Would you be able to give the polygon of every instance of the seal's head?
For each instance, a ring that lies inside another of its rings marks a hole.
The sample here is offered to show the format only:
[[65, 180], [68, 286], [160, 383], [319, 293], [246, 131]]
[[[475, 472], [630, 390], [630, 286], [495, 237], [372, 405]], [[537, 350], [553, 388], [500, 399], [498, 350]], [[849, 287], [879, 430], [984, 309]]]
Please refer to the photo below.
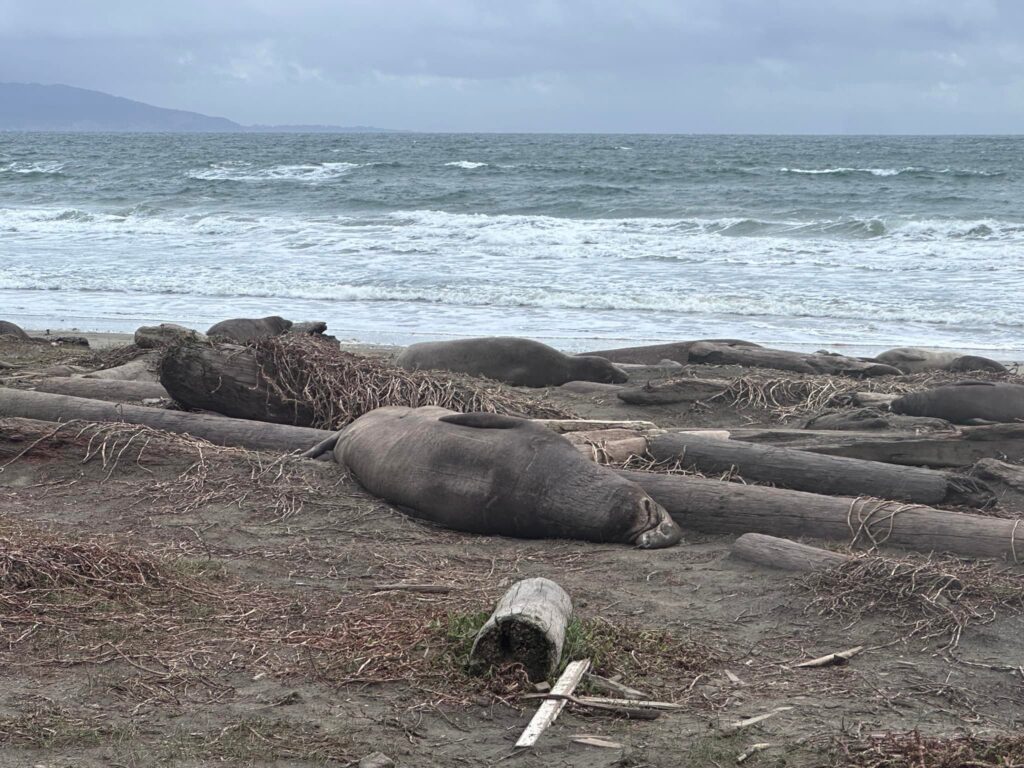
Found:
[[645, 495], [640, 501], [645, 516], [649, 522], [649, 527], [638, 535], [634, 542], [638, 548], [645, 549], [666, 548], [679, 543], [682, 539], [682, 531], [664, 508]]
[[628, 381], [628, 375], [610, 361], [602, 357], [585, 355], [575, 357], [576, 379], [614, 384], [620, 384]]

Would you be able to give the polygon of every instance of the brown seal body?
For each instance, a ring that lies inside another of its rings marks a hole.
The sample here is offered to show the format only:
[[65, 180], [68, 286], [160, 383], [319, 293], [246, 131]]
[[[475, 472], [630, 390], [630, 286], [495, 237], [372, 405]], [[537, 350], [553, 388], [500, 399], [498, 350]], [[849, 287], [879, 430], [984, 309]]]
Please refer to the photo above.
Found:
[[968, 355], [952, 351], [936, 351], [911, 347], [889, 349], [873, 358], [877, 361], [894, 367], [906, 374], [943, 370], [948, 371], [964, 371], [981, 370], [999, 372], [1006, 372], [1006, 367], [994, 360], [978, 356]]
[[333, 453], [338, 463], [349, 470], [369, 492], [410, 511], [416, 516], [460, 531], [524, 538], [564, 538], [627, 543], [643, 548], [668, 547], [681, 540], [681, 532], [670, 516], [637, 485], [586, 459], [571, 443], [542, 426], [523, 419], [484, 413], [459, 414], [440, 407], [409, 408], [397, 406], [378, 409], [360, 417], [341, 432]]
[[16, 324], [6, 321], [0, 320], [0, 336], [10, 336], [25, 341], [31, 340], [27, 333]]
[[260, 339], [281, 335], [292, 327], [292, 322], [278, 316], [269, 316], [264, 318], [256, 319], [241, 318], [222, 321], [210, 327], [206, 335], [210, 337], [214, 336], [240, 344], [247, 344]]
[[590, 381], [614, 384], [627, 382], [629, 376], [605, 358], [589, 356], [570, 356], [542, 343], [527, 339], [511, 337], [487, 337], [436, 342], [427, 342], [411, 345], [396, 358], [396, 365], [407, 370], [445, 370], [494, 379], [514, 386], [537, 387], [559, 386], [570, 381]]
[[964, 424], [979, 421], [1003, 423], [1024, 421], [1024, 385], [996, 382], [965, 381], [920, 392], [909, 393], [894, 400], [889, 406], [892, 411], [899, 414], [940, 418], [956, 424]]

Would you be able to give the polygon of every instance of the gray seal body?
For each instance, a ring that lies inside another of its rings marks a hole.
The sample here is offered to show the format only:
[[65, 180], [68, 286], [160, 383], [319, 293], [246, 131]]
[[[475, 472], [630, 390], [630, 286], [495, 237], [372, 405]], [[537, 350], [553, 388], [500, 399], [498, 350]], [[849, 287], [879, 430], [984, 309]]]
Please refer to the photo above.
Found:
[[10, 336], [25, 341], [32, 340], [25, 331], [16, 324], [6, 321], [0, 320], [0, 336]]
[[559, 386], [570, 381], [589, 381], [614, 384], [627, 382], [629, 376], [606, 359], [592, 356], [570, 356], [542, 343], [527, 339], [511, 337], [487, 337], [435, 342], [425, 342], [412, 345], [397, 356], [395, 363], [405, 370], [445, 370], [494, 379], [514, 386], [537, 387]]
[[952, 423], [963, 424], [980, 421], [1003, 423], [1024, 421], [1024, 385], [996, 382], [968, 381], [904, 395], [891, 402], [890, 409], [895, 413], [944, 419]]
[[279, 316], [269, 316], [264, 318], [254, 319], [244, 318], [224, 320], [208, 328], [207, 336], [212, 337], [216, 336], [239, 344], [247, 344], [260, 339], [281, 335], [292, 327], [292, 322]]
[[341, 432], [334, 449], [334, 456], [369, 492], [411, 512], [415, 516], [459, 531], [524, 538], [563, 538], [628, 543], [643, 548], [669, 547], [681, 540], [681, 531], [666, 511], [634, 483], [588, 460], [566, 439], [528, 420], [485, 413], [460, 414], [435, 406], [412, 408], [396, 406], [378, 409], [360, 417]]
[[967, 355], [953, 351], [936, 351], [911, 347], [903, 347], [888, 350], [876, 356], [875, 360], [894, 367], [906, 374], [943, 370], [948, 371], [962, 371], [981, 370], [999, 372], [1006, 372], [1006, 367], [996, 361], [979, 356]]

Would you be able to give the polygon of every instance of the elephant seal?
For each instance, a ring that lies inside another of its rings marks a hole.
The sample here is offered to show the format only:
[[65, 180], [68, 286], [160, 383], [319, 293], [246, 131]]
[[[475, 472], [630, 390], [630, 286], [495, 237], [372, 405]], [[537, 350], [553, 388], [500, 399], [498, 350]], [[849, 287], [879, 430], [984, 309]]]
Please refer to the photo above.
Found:
[[31, 339], [25, 331], [15, 324], [7, 321], [0, 320], [0, 336], [9, 336], [24, 341], [31, 341]]
[[367, 491], [411, 512], [416, 516], [459, 531], [524, 538], [564, 538], [633, 544], [641, 548], [662, 548], [680, 542], [682, 533], [672, 518], [637, 485], [586, 459], [570, 442], [546, 428], [528, 420], [486, 413], [458, 413], [435, 406], [415, 408], [392, 406], [368, 412], [341, 431], [333, 451], [337, 463], [349, 470]]
[[260, 319], [231, 319], [219, 322], [209, 328], [206, 335], [210, 337], [216, 336], [240, 344], [247, 344], [260, 339], [281, 335], [292, 327], [292, 322], [278, 316], [270, 316]]
[[889, 406], [892, 411], [899, 414], [940, 418], [956, 424], [964, 424], [981, 421], [986, 422], [1006, 423], [1024, 420], [1024, 385], [997, 382], [965, 381], [924, 391], [906, 394], [894, 400]]
[[399, 354], [395, 361], [398, 366], [407, 370], [445, 370], [494, 379], [514, 386], [537, 387], [559, 386], [570, 381], [591, 381], [616, 384], [628, 381], [628, 375], [604, 358], [589, 356], [570, 356], [540, 342], [516, 337], [485, 337], [435, 342], [425, 342], [412, 345]]
[[977, 370], [1000, 372], [1006, 372], [1006, 368], [996, 361], [979, 356], [967, 355], [957, 352], [943, 352], [911, 347], [889, 349], [875, 357], [875, 361], [892, 366], [907, 374], [942, 370], [959, 372]]
[[698, 340], [664, 343], [662, 344], [601, 350], [581, 353], [585, 355], [603, 357], [615, 363], [623, 363], [653, 365], [657, 365], [667, 359], [680, 364], [686, 364], [689, 359], [690, 348], [699, 343], [711, 343], [737, 347], [760, 348], [758, 344], [741, 340], [731, 339], [703, 339]]

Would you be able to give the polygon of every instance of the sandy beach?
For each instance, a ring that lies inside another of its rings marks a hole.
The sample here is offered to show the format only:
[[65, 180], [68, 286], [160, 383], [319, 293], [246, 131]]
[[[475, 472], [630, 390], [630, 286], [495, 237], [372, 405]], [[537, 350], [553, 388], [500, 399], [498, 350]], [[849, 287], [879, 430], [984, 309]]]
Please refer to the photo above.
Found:
[[[524, 540], [460, 533], [417, 521], [369, 494], [331, 463], [240, 450], [122, 423], [57, 425], [19, 417], [0, 420], [0, 535], [5, 543], [0, 577], [15, 573], [32, 589], [2, 592], [5, 680], [0, 727], [6, 741], [2, 764], [96, 765], [135, 764], [144, 755], [196, 764], [274, 759], [289, 764], [348, 764], [381, 750], [401, 765], [496, 764], [574, 766], [732, 764], [755, 743], [771, 743], [759, 759], [787, 765], [857, 764], [848, 751], [880, 749], [870, 733], [951, 732], [969, 718], [995, 735], [1019, 733], [1018, 680], [1007, 665], [1020, 655], [1021, 615], [994, 598], [953, 598], [949, 613], [936, 614], [914, 592], [904, 595], [873, 573], [801, 574], [752, 564], [730, 554], [736, 537], [685, 528], [682, 545], [657, 551], [565, 540]], [[522, 696], [534, 690], [515, 669], [478, 678], [465, 671], [472, 635], [509, 584], [532, 575], [553, 579], [569, 593], [576, 609], [569, 655], [591, 658], [596, 672], [681, 707], [654, 720], [630, 720], [576, 707], [566, 710], [537, 749], [517, 754], [511, 747], [537, 706]], [[727, 381], [738, 395], [702, 403], [632, 406], [609, 391], [580, 394], [556, 387], [537, 391], [492, 386], [589, 419], [651, 421], [663, 429], [709, 427], [745, 431], [793, 429], [815, 408], [800, 398], [783, 399], [777, 383], [808, 381], [814, 377], [725, 366], [688, 366], [681, 374]], [[55, 364], [97, 369], [132, 356], [126, 335], [89, 334], [91, 349], [7, 342], [0, 345], [4, 386], [32, 390]], [[993, 578], [988, 568], [940, 558], [940, 568], [981, 589]], [[797, 669], [795, 663], [857, 647], [866, 648], [845, 666]], [[927, 577], [929, 559], [892, 547], [876, 552]], [[1024, 512], [1018, 496], [1007, 491], [992, 516], [1011, 518]], [[611, 747], [585, 746], [574, 738], [597, 736]], [[731, 725], [765, 713], [773, 717], [751, 727]], [[648, 370], [633, 385], [665, 380]]]

